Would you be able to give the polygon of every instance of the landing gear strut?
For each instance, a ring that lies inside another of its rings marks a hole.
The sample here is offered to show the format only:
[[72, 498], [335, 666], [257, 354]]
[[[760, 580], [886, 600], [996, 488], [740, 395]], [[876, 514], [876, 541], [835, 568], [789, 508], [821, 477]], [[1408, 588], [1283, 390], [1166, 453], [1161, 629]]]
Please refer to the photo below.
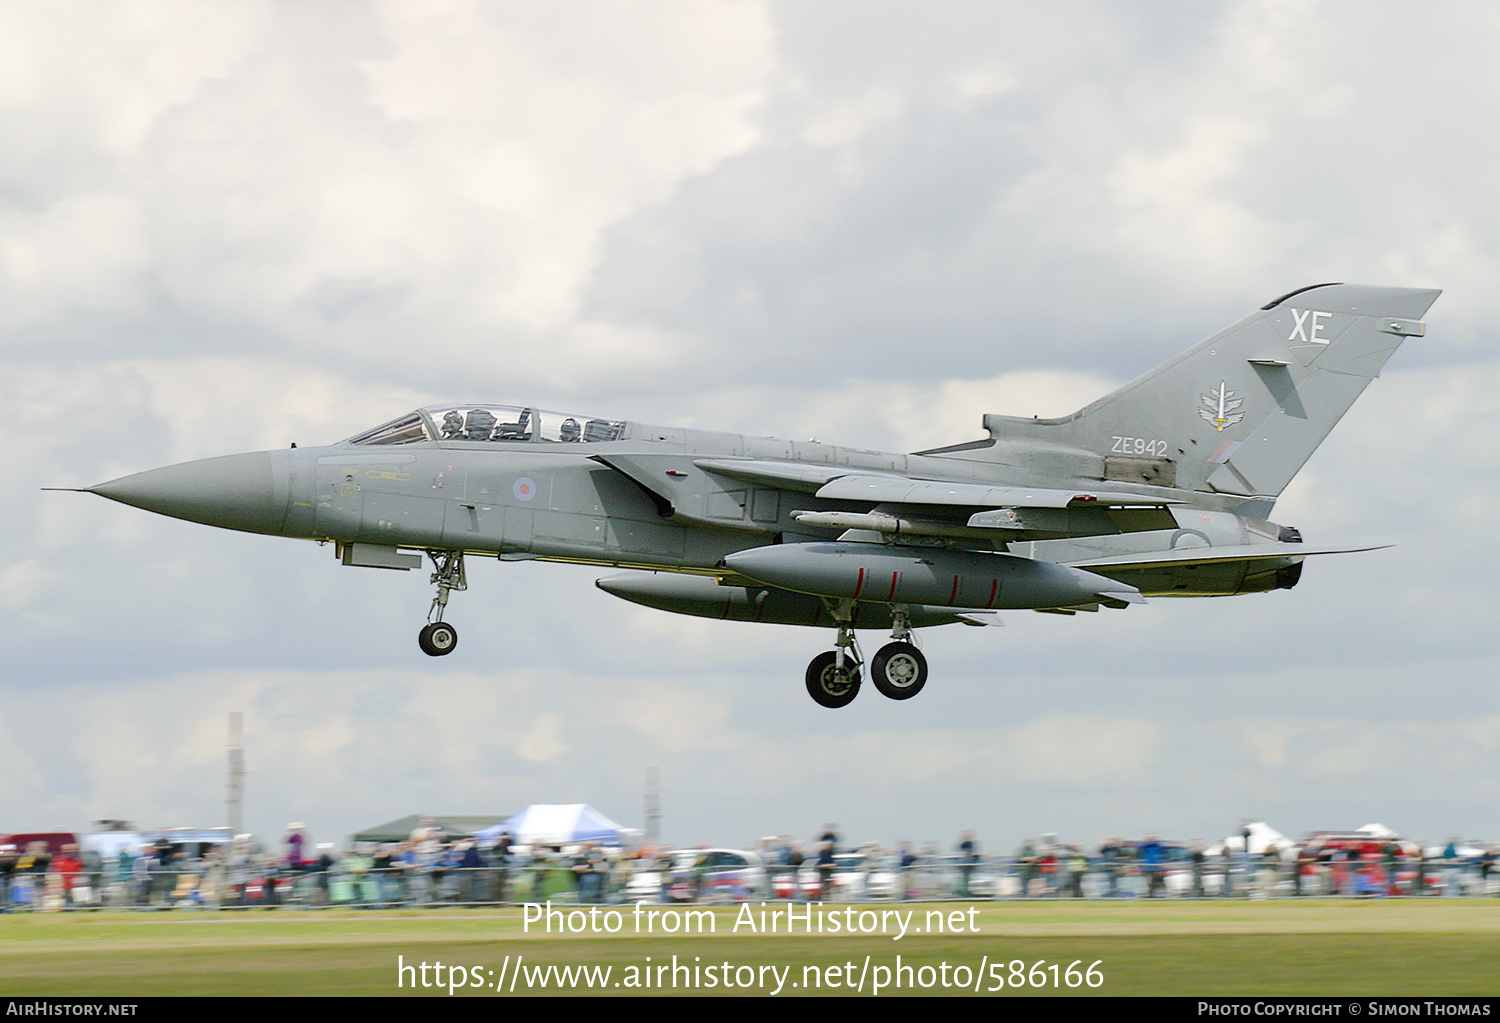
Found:
[[820, 706], [834, 708], [846, 706], [857, 696], [861, 683], [860, 660], [852, 629], [852, 601], [840, 601], [832, 607], [838, 626], [838, 636], [835, 650], [822, 653], [811, 660], [806, 673], [806, 685], [809, 693]]
[[419, 645], [423, 652], [431, 656], [444, 656], [457, 647], [457, 629], [442, 620], [451, 590], [461, 592], [467, 588], [462, 552], [429, 550], [428, 555], [433, 561], [435, 569], [429, 581], [437, 585], [437, 592], [429, 609], [428, 624], [419, 632]]
[[910, 640], [909, 613], [905, 607], [892, 606], [893, 628], [893, 641], [879, 649], [871, 663], [871, 678], [877, 690], [889, 699], [904, 700], [917, 695], [925, 685], [928, 672], [925, 656]]

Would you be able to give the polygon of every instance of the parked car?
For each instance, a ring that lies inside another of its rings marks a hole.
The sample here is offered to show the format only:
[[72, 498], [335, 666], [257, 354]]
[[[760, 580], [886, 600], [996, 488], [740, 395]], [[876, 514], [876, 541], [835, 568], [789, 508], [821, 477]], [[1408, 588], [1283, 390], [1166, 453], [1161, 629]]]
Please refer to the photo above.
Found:
[[771, 878], [762, 859], [756, 852], [727, 849], [688, 849], [670, 853], [666, 864], [660, 860], [632, 873], [625, 890], [627, 900], [694, 902], [735, 901], [773, 897]]

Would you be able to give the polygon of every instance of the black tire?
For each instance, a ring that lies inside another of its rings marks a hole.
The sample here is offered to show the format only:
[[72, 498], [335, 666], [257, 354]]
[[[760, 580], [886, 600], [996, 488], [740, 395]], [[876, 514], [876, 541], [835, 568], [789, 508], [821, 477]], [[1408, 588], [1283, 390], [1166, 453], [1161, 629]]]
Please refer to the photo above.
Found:
[[812, 659], [806, 673], [806, 684], [808, 692], [819, 705], [828, 708], [838, 708], [848, 705], [857, 696], [861, 682], [859, 664], [846, 654], [845, 668], [841, 678], [836, 666], [837, 660], [836, 651], [827, 651]]
[[434, 622], [425, 626], [419, 633], [419, 644], [424, 653], [434, 657], [449, 654], [457, 647], [457, 633], [454, 627], [445, 622]]
[[909, 642], [897, 641], [885, 645], [876, 653], [871, 663], [871, 679], [878, 691], [889, 699], [904, 700], [917, 695], [925, 685], [929, 673], [925, 657], [918, 648]]

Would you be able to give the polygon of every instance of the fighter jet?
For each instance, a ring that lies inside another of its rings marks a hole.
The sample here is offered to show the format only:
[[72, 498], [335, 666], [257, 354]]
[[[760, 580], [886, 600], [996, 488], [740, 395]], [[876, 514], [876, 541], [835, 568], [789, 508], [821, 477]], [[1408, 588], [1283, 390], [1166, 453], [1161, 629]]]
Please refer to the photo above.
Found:
[[891, 639], [868, 660], [868, 675], [882, 696], [905, 701], [924, 688], [929, 670], [914, 630], [949, 623], [991, 624], [996, 610], [1023, 609], [1062, 614], [1124, 608], [1153, 596], [1224, 596], [1293, 587], [1306, 556], [1351, 550], [1304, 544], [1298, 530], [1268, 521], [1276, 498], [1406, 337], [1424, 335], [1423, 317], [1439, 290], [1324, 284], [1293, 291], [1075, 414], [1053, 419], [984, 415], [980, 439], [911, 453], [892, 453], [669, 427], [513, 405], [461, 402], [424, 407], [331, 445], [222, 456], [161, 468], [86, 488], [88, 492], [157, 513], [224, 528], [331, 543], [343, 565], [411, 571], [431, 559], [436, 592], [418, 643], [432, 657], [453, 653], [459, 634], [445, 618], [451, 593], [465, 589], [467, 556], [582, 563], [632, 570], [598, 579], [600, 589], [633, 602], [677, 614], [832, 629], [835, 646], [813, 658], [804, 675], [809, 694], [822, 707], [843, 707], [856, 697], [866, 669], [856, 630], [888, 631]]

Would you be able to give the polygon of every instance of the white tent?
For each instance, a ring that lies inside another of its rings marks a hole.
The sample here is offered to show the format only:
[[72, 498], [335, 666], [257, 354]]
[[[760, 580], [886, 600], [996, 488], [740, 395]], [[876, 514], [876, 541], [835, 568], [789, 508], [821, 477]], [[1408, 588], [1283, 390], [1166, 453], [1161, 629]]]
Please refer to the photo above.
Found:
[[[1279, 854], [1296, 848], [1297, 844], [1264, 822], [1253, 822], [1247, 824], [1244, 829], [1249, 831], [1249, 853], [1254, 856], [1262, 855], [1267, 847], [1274, 847]], [[1244, 852], [1245, 844], [1243, 834], [1237, 834], [1226, 838], [1215, 844], [1204, 852], [1209, 856], [1221, 856], [1226, 847], [1230, 850]]]
[[564, 845], [587, 841], [619, 844], [625, 829], [587, 804], [534, 804], [500, 823], [476, 832], [476, 837], [485, 842], [492, 842], [503, 832], [508, 832], [515, 843], [522, 845]]

